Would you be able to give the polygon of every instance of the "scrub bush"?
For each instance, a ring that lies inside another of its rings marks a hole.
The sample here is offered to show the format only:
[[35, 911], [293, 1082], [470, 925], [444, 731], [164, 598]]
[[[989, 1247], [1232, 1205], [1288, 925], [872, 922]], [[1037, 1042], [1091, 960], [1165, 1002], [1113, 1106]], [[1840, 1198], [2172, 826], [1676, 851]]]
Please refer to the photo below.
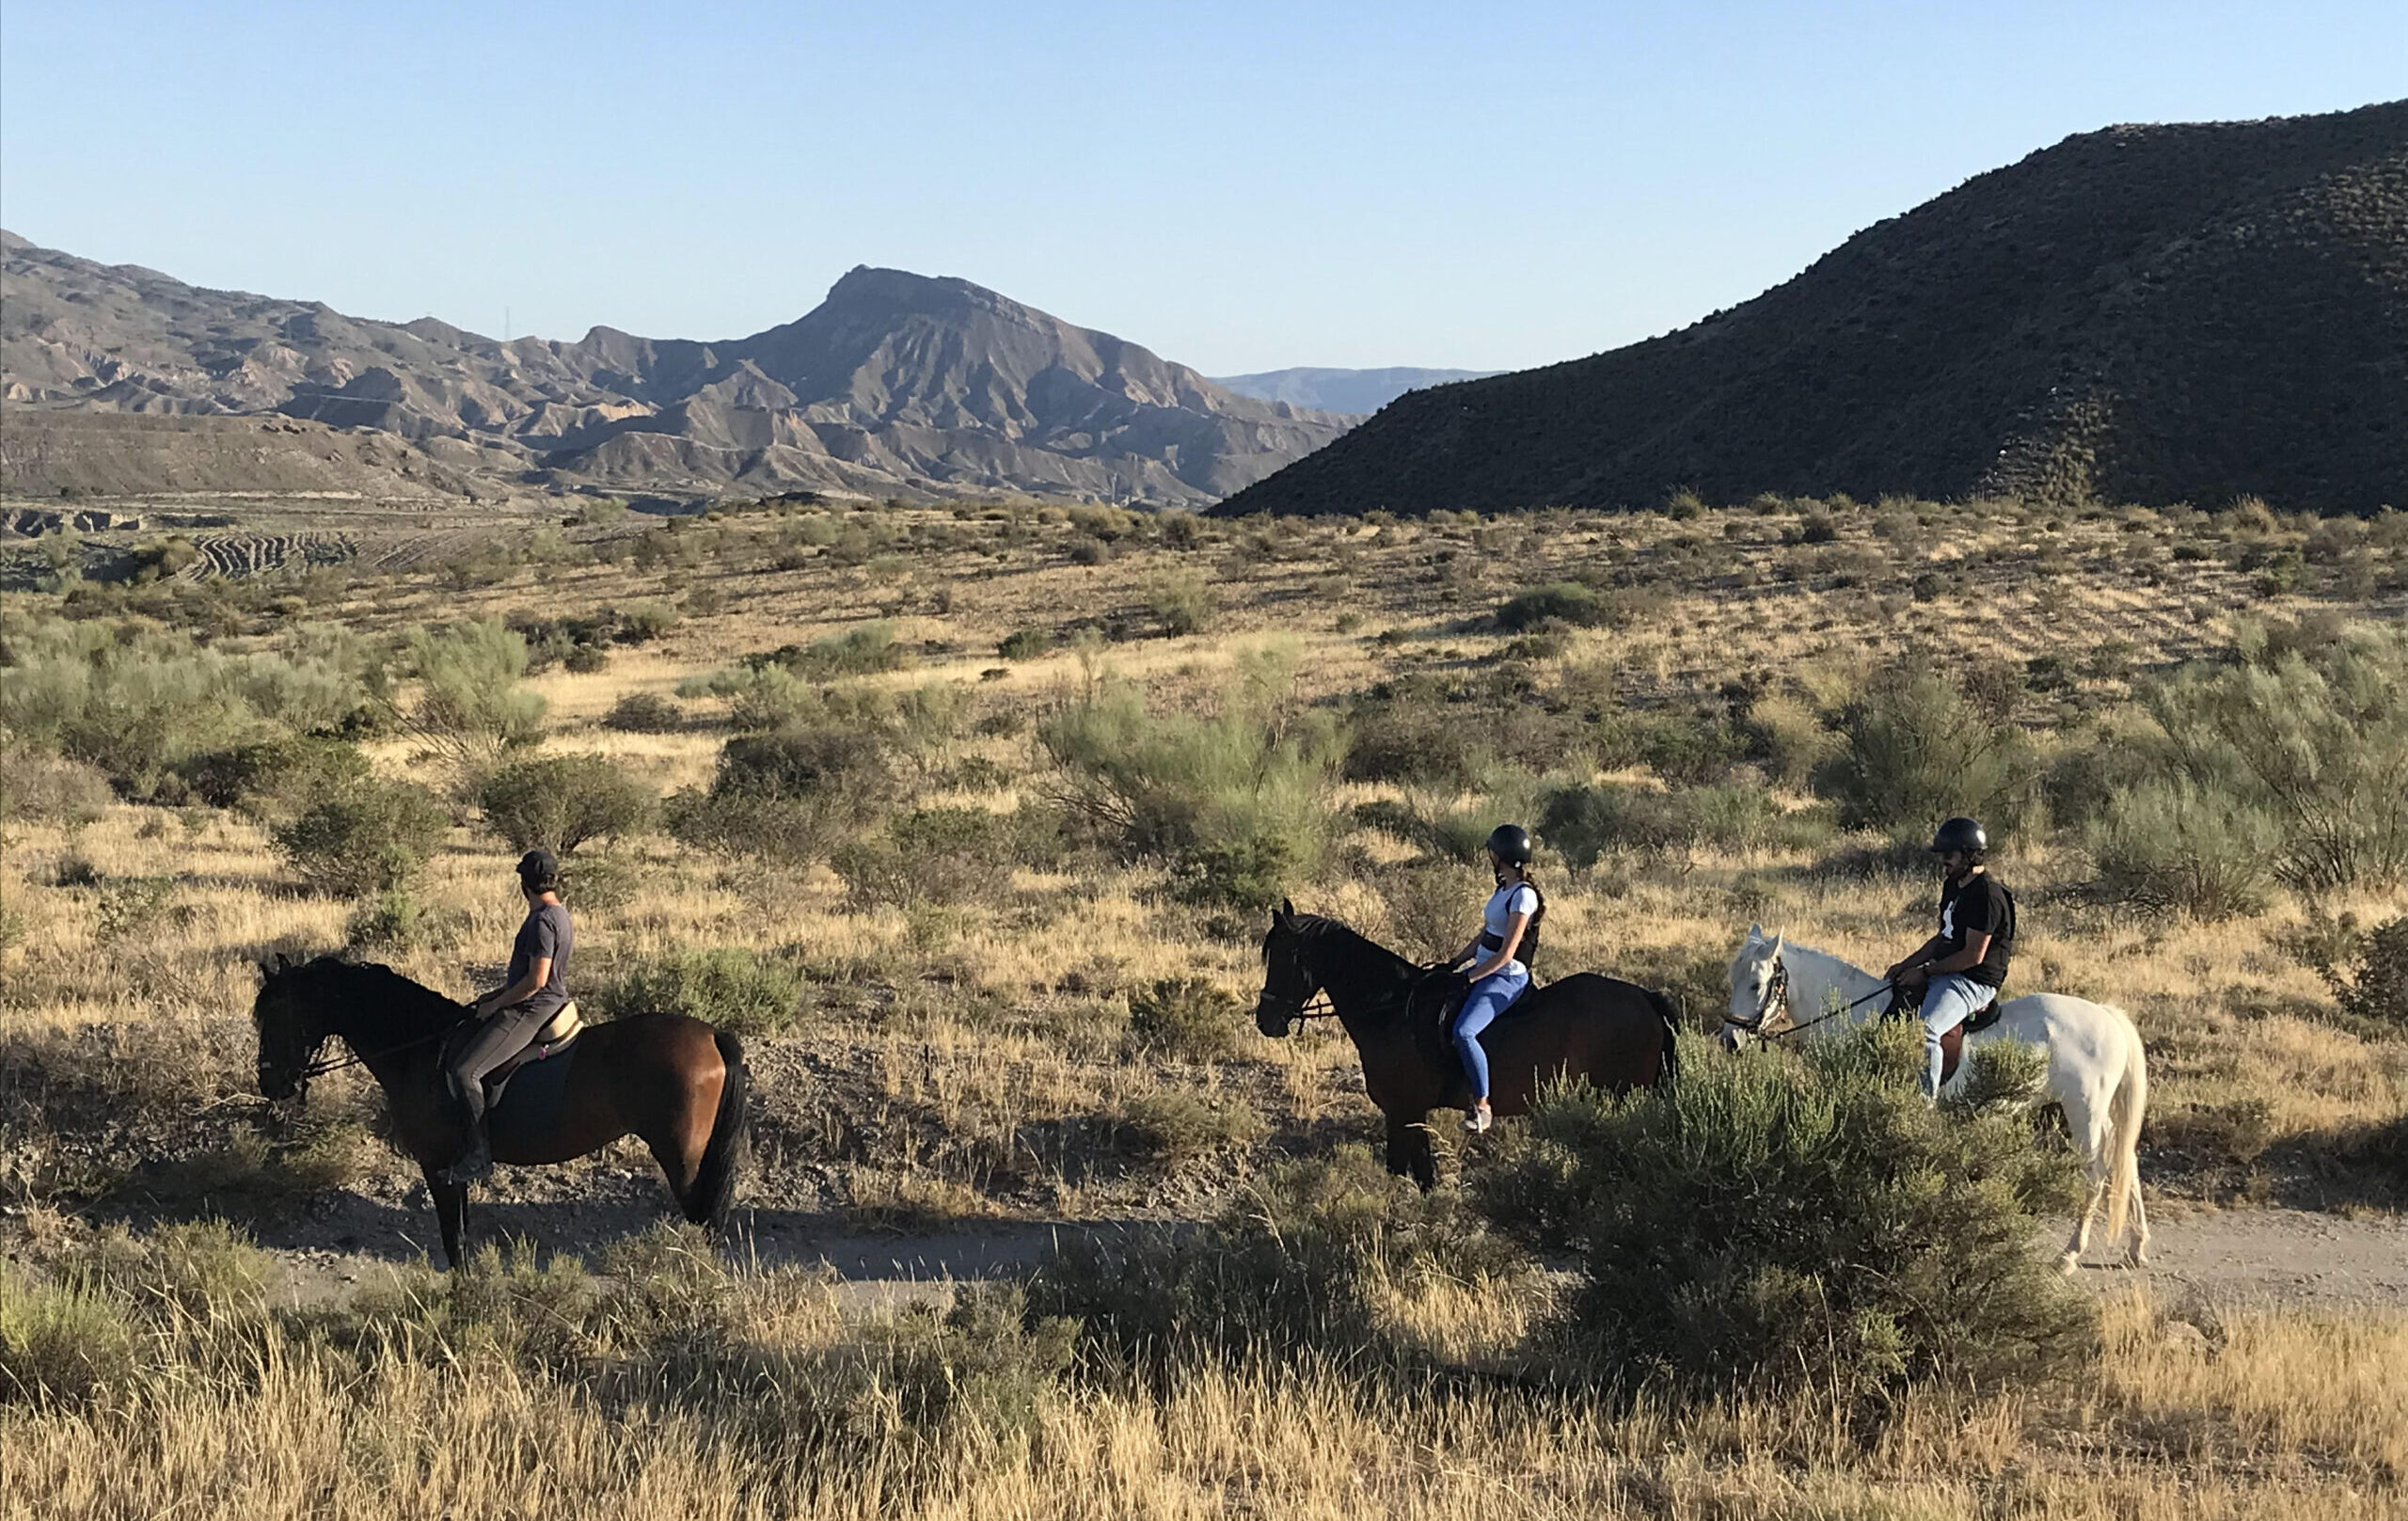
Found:
[[433, 795], [420, 786], [368, 779], [333, 788], [316, 797], [291, 821], [271, 828], [271, 837], [287, 862], [314, 891], [337, 896], [356, 897], [408, 886], [451, 827], [448, 813]]
[[1192, 900], [1248, 909], [1265, 908], [1318, 866], [1334, 827], [1327, 798], [1342, 752], [1342, 737], [1323, 714], [1292, 711], [1280, 691], [1292, 673], [1292, 662], [1259, 657], [1242, 664], [1241, 676], [1215, 716], [1150, 712], [1138, 690], [1113, 684], [1053, 715], [1038, 730], [1038, 738], [1067, 778], [1069, 804], [1117, 841], [1127, 854], [1164, 859]]
[[2146, 780], [2113, 792], [2103, 814], [2086, 831], [2088, 848], [2098, 868], [2099, 892], [2109, 900], [2179, 911], [2208, 921], [2262, 912], [2275, 884], [2282, 842], [2278, 824], [2268, 813], [2225, 792], [2207, 788], [2178, 775]]
[[642, 960], [603, 986], [594, 1000], [601, 1011], [612, 1019], [648, 1012], [676, 1012], [741, 1033], [772, 1032], [792, 1028], [801, 1022], [806, 986], [800, 973], [784, 961], [737, 946], [667, 952]]
[[1687, 787], [1669, 791], [1610, 783], [1562, 786], [1545, 794], [1537, 818], [1538, 835], [1576, 868], [1587, 869], [1611, 850], [1660, 850], [1703, 846], [1731, 850], [1773, 845], [1814, 847], [1828, 839], [1832, 830], [1827, 814], [1818, 809], [1788, 814], [1763, 789], [1738, 784]]
[[601, 720], [603, 726], [620, 732], [654, 734], [675, 733], [684, 727], [683, 715], [674, 703], [655, 693], [636, 692], [621, 697]]
[[1189, 1060], [1207, 1061], [1228, 1057], [1237, 1050], [1242, 1014], [1238, 1002], [1218, 986], [1204, 978], [1176, 977], [1159, 979], [1129, 994], [1131, 1040], [1139, 1049]]
[[518, 760], [490, 776], [480, 788], [478, 800], [487, 826], [518, 851], [542, 847], [565, 855], [594, 837], [621, 836], [645, 827], [657, 802], [651, 789], [607, 757], [596, 754], [567, 754]]
[[685, 791], [669, 800], [666, 811], [671, 832], [687, 843], [729, 853], [794, 862], [818, 858], [880, 810], [896, 786], [881, 737], [852, 728], [798, 728], [773, 734], [737, 737], [724, 745], [713, 781], [707, 791]]
[[1815, 791], [1838, 803], [1843, 826], [1920, 830], [1948, 816], [1971, 815], [1995, 821], [2002, 809], [2013, 809], [2036, 770], [2022, 732], [1970, 698], [1957, 684], [1926, 671], [1902, 665], [1879, 675], [1840, 717], [1840, 751], [1813, 773]]
[[447, 628], [418, 628], [411, 636], [408, 652], [422, 688], [409, 719], [420, 737], [460, 768], [464, 780], [474, 782], [507, 752], [538, 742], [547, 699], [518, 685], [528, 673], [528, 649], [524, 637], [498, 622], [470, 622]]
[[1534, 1244], [1584, 1254], [1586, 1279], [1554, 1331], [1571, 1360], [1598, 1379], [1709, 1397], [1730, 1393], [1825, 1395], [1860, 1413], [1878, 1411], [1919, 1380], [1989, 1389], [2035, 1381], [2086, 1355], [2098, 1339], [2096, 1306], [2048, 1270], [2034, 1252], [2038, 1211], [2067, 1208], [2075, 1183], [2069, 1158], [2034, 1146], [2030, 1116], [2020, 1107], [1934, 1109], [1920, 1097], [1921, 1035], [1912, 1023], [1882, 1022], [1844, 1038], [1729, 1057], [1687, 1039], [1679, 1083], [1617, 1099], [1582, 1086], [1559, 1090], [1541, 1101], [1518, 1151], [1475, 1184], [1491, 1218]]
[[1516, 594], [1499, 606], [1493, 616], [1497, 627], [1504, 632], [1516, 633], [1551, 622], [1589, 627], [1622, 622], [1621, 610], [1608, 598], [1592, 587], [1576, 582], [1547, 584]]

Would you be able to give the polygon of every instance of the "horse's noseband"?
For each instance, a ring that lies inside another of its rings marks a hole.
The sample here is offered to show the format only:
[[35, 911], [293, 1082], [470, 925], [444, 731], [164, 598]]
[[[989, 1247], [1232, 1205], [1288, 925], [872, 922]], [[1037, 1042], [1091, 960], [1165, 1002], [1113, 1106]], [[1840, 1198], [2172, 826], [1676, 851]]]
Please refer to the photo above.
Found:
[[1788, 967], [1776, 951], [1770, 974], [1755, 1013], [1751, 1019], [1744, 1022], [1726, 1017], [1725, 1022], [1751, 1033], [1758, 1033], [1774, 1014], [1784, 1009], [1787, 1003], [1789, 985]]

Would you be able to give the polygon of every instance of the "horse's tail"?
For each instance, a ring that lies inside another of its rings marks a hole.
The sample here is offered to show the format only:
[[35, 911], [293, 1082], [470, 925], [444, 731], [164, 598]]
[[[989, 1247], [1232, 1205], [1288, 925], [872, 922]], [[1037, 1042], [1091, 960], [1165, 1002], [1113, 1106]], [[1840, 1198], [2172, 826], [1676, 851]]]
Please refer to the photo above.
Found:
[[713, 1128], [683, 1207], [688, 1219], [716, 1231], [723, 1226], [732, 1202], [736, 1181], [749, 1150], [749, 1072], [738, 1038], [731, 1031], [714, 1030], [714, 1039], [724, 1065], [724, 1074]]
[[1675, 1007], [1664, 993], [1655, 989], [1641, 989], [1656, 1009], [1663, 1025], [1660, 1066], [1658, 1083], [1668, 1085], [1677, 1080], [1679, 1073], [1677, 1031], [1680, 1021]]
[[2106, 1199], [2106, 1235], [2111, 1242], [2122, 1239], [2130, 1210], [2138, 1190], [2137, 1148], [2147, 1105], [2148, 1083], [2145, 1049], [2134, 1022], [2126, 1014], [2125, 1022], [2130, 1038], [2130, 1058], [2110, 1099], [2109, 1174]]

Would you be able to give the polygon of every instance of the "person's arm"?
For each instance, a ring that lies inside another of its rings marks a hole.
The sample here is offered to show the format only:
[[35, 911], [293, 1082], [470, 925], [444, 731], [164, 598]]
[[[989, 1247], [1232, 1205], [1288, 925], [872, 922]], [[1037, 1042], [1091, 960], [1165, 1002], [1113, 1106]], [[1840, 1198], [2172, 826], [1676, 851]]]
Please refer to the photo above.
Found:
[[1931, 962], [1946, 953], [1947, 942], [1944, 937], [1936, 934], [1908, 957], [1893, 964], [1883, 974], [1885, 982], [1896, 983], [1925, 967]]
[[1969, 971], [1980, 965], [1993, 938], [1991, 932], [1968, 929], [1963, 948], [1942, 958], [1925, 962], [1915, 970], [1915, 975], [1924, 978]]
[[1529, 912], [1516, 910], [1510, 914], [1501, 946], [1477, 964], [1467, 974], [1470, 980], [1477, 981], [1500, 970], [1515, 957], [1530, 917]]
[[480, 1016], [524, 1001], [548, 983], [554, 959], [549, 955], [540, 955], [534, 960], [529, 972], [515, 982], [479, 998], [470, 1006]]

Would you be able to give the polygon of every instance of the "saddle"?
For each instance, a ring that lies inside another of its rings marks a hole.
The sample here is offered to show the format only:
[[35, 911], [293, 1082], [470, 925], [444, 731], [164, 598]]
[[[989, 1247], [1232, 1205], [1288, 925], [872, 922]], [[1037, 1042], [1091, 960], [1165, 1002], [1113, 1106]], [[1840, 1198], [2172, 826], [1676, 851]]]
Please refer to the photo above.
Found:
[[[526, 1046], [487, 1073], [483, 1080], [488, 1114], [497, 1106], [511, 1077], [526, 1068], [566, 1051], [585, 1027], [575, 1000], [571, 999], [544, 1024]], [[441, 1050], [442, 1064], [447, 1068], [458, 1044], [478, 1029], [478, 1021], [465, 1020], [447, 1036]]]
[[[1450, 975], [1441, 990], [1426, 985], [1415, 990], [1410, 1006], [1416, 1043], [1427, 1062], [1436, 1070], [1446, 1074], [1447, 1103], [1468, 1099], [1468, 1081], [1454, 1043], [1452, 1026], [1471, 985], [1461, 975]], [[1538, 985], [1533, 978], [1480, 1035], [1483, 1045], [1528, 1004]]]

